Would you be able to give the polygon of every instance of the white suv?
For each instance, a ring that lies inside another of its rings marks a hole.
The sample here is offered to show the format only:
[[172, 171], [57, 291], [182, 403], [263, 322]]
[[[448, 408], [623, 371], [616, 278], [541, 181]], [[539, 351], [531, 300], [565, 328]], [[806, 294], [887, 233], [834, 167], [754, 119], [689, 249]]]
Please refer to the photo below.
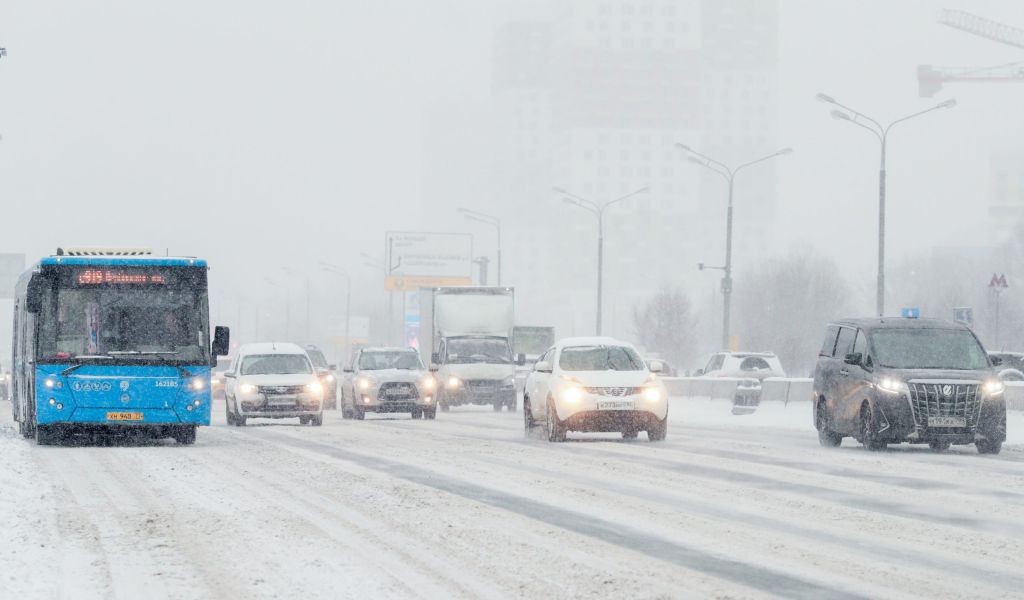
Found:
[[304, 349], [293, 343], [259, 343], [243, 345], [225, 374], [225, 396], [227, 421], [229, 425], [244, 426], [248, 418], [298, 418], [301, 424], [323, 425], [323, 387], [315, 370]]
[[541, 356], [527, 380], [524, 393], [524, 422], [527, 435], [543, 423], [549, 442], [565, 441], [567, 431], [594, 432], [621, 432], [626, 440], [635, 438], [639, 431], [646, 431], [650, 441], [660, 441], [666, 438], [668, 409], [666, 388], [656, 375], [661, 369], [661, 364], [655, 361], [650, 370], [632, 345], [606, 337], [570, 338], [562, 340]]

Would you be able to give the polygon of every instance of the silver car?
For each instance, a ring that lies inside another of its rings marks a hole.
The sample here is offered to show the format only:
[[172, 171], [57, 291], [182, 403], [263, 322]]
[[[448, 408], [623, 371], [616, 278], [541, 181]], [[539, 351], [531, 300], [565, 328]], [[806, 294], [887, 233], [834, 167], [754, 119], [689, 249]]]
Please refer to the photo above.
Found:
[[354, 357], [352, 365], [345, 369], [345, 379], [342, 386], [341, 407], [343, 418], [364, 419], [366, 412], [387, 413], [408, 413], [415, 419], [421, 418], [432, 419], [436, 418], [436, 381], [433, 375], [424, 367], [416, 350], [411, 348], [365, 348], [358, 351]]

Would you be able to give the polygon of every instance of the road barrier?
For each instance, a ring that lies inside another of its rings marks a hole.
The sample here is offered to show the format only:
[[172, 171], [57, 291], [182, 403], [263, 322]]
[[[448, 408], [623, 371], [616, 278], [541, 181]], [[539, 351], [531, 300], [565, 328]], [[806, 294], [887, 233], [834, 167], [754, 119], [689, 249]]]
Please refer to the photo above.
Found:
[[[732, 401], [736, 394], [737, 387], [741, 379], [735, 378], [695, 377], [662, 378], [671, 397], [687, 400], [725, 400]], [[761, 403], [770, 402], [780, 402], [786, 405], [794, 402], [809, 401], [813, 400], [813, 378], [767, 378], [762, 383]], [[1008, 410], [1024, 411], [1024, 382], [1007, 382], [1005, 396]]]

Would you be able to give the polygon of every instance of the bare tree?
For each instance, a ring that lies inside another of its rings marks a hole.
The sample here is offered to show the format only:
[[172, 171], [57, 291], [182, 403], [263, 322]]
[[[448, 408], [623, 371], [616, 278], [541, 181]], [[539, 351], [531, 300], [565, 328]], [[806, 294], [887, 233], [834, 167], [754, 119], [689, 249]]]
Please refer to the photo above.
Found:
[[833, 261], [801, 252], [782, 259], [769, 260], [741, 278], [737, 287], [736, 330], [742, 350], [775, 352], [790, 376], [807, 376], [813, 368], [828, 320], [844, 317], [855, 303], [850, 301], [850, 290]]
[[696, 346], [696, 324], [690, 299], [680, 288], [664, 288], [641, 307], [635, 307], [633, 313], [634, 326], [637, 338], [647, 351], [657, 352], [671, 364], [678, 367], [688, 364], [693, 357]]

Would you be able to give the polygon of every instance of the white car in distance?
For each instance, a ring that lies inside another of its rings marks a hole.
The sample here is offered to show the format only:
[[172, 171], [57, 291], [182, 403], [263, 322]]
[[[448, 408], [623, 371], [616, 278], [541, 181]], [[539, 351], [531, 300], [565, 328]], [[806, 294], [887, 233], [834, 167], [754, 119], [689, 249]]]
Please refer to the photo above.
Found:
[[653, 362], [650, 370], [632, 345], [607, 337], [569, 338], [560, 341], [541, 356], [527, 380], [524, 395], [524, 423], [527, 436], [531, 436], [536, 428], [542, 427], [549, 442], [563, 442], [568, 431], [587, 432], [621, 432], [624, 439], [635, 439], [640, 431], [646, 431], [650, 441], [660, 441], [666, 438], [668, 406], [667, 390], [656, 374], [662, 368], [659, 362]]
[[411, 348], [364, 348], [357, 352], [350, 367], [345, 369], [345, 379], [342, 385], [341, 406], [343, 418], [364, 419], [366, 412], [387, 413], [409, 413], [413, 419], [436, 419], [436, 381], [432, 373], [425, 369], [417, 351]]
[[225, 397], [227, 421], [229, 425], [244, 426], [248, 418], [298, 418], [301, 424], [323, 425], [323, 386], [304, 349], [293, 343], [257, 343], [243, 345], [225, 374]]

